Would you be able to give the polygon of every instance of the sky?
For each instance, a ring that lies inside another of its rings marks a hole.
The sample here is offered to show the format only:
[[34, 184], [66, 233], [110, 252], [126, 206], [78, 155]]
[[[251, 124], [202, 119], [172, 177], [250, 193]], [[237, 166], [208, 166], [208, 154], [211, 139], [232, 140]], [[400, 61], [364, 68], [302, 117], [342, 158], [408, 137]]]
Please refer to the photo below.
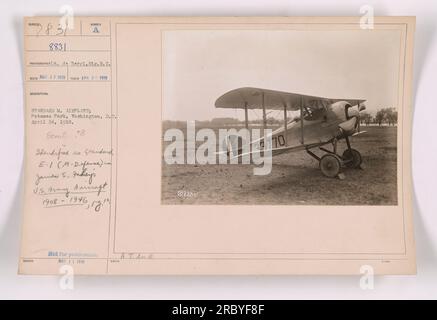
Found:
[[[214, 30], [176, 30], [163, 32], [163, 120], [206, 120], [218, 117], [231, 117], [244, 118], [244, 110], [216, 109], [214, 105], [216, 99], [228, 91], [241, 87], [255, 87], [332, 98], [365, 99], [367, 111], [373, 114], [382, 107], [397, 107], [399, 82], [401, 35], [400, 30]], [[249, 114], [250, 119], [258, 118], [262, 115], [260, 110]]]

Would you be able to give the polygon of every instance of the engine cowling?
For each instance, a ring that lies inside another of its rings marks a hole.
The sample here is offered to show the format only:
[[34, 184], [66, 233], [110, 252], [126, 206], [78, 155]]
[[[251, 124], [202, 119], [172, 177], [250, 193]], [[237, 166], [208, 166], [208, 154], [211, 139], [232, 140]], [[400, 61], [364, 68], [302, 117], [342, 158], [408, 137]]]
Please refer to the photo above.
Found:
[[340, 134], [341, 135], [348, 135], [348, 136], [360, 131], [360, 111], [361, 111], [365, 110], [365, 106], [361, 105], [354, 106], [354, 107], [348, 103], [347, 103], [345, 104], [344, 105], [345, 121], [339, 124]]

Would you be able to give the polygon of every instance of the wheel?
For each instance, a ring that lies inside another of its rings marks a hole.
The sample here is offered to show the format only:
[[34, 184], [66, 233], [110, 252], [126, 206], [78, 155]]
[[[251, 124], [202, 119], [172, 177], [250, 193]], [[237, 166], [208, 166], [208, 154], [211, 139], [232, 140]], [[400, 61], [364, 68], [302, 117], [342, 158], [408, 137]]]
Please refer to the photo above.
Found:
[[343, 153], [342, 158], [346, 167], [351, 168], [359, 168], [362, 162], [361, 154], [356, 150], [354, 149], [346, 149]]
[[340, 172], [341, 167], [341, 163], [340, 159], [336, 155], [330, 154], [325, 154], [320, 160], [320, 161], [319, 165], [322, 172], [325, 176], [330, 177], [332, 178], [337, 176]]

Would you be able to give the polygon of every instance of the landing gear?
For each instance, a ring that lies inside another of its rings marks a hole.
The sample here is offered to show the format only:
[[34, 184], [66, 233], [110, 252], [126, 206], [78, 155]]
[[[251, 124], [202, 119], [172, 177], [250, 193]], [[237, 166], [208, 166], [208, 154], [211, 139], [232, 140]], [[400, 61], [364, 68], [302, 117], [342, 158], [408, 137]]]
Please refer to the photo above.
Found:
[[[345, 138], [347, 145], [347, 149], [343, 152], [342, 156], [337, 154], [337, 144], [338, 140], [335, 138], [331, 141], [333, 147], [332, 151], [322, 147], [323, 146], [317, 145], [307, 146], [306, 150], [308, 154], [314, 158], [319, 161], [319, 165], [320, 169], [325, 176], [332, 178], [337, 177], [344, 180], [344, 175], [341, 171], [342, 167], [352, 168], [356, 169], [362, 167], [362, 158], [360, 152], [352, 148], [350, 144], [349, 138], [347, 135]], [[326, 153], [321, 157], [319, 157], [309, 149], [315, 148], [313, 147], [320, 147], [318, 148]]]
[[321, 158], [319, 162], [319, 166], [323, 174], [328, 177], [333, 178], [338, 176], [340, 172], [341, 168], [341, 160], [337, 155], [331, 154], [326, 154], [321, 157]]
[[344, 163], [345, 166], [349, 168], [360, 168], [362, 161], [361, 154], [356, 150], [352, 148], [349, 139], [349, 138], [346, 134], [345, 138], [347, 145], [347, 149], [343, 152], [342, 159]]
[[352, 149], [346, 149], [343, 153], [342, 157], [344, 165], [349, 168], [360, 168], [362, 161], [361, 155], [357, 150], [350, 148]]

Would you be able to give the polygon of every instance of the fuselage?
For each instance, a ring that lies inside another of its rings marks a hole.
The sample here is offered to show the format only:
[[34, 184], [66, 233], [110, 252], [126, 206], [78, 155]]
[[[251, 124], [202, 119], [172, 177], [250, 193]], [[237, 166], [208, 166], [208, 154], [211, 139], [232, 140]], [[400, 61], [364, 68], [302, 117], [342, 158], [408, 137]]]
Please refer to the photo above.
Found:
[[[297, 146], [316, 144], [327, 142], [335, 138], [341, 139], [345, 135], [353, 135], [357, 130], [356, 126], [359, 115], [359, 106], [352, 106], [343, 100], [329, 105], [323, 108], [310, 112], [303, 113], [303, 124], [299, 116], [287, 122], [286, 128], [284, 125], [278, 128], [271, 133], [272, 143], [272, 149]], [[264, 138], [252, 142], [253, 147], [261, 150], [264, 146]]]

